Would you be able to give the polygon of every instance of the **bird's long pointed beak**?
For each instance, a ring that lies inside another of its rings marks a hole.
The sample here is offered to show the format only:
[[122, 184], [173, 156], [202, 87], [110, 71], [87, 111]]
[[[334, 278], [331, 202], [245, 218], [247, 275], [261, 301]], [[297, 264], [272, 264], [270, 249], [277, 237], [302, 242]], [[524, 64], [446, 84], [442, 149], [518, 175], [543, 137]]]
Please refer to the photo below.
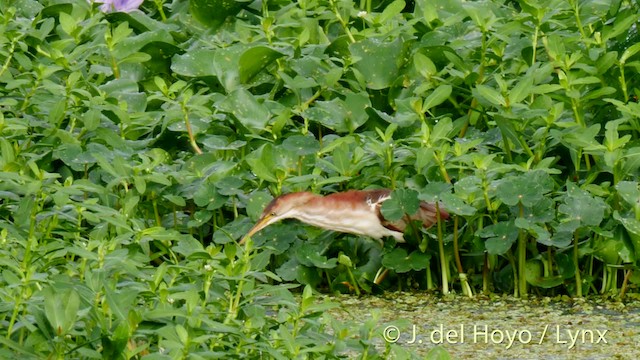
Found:
[[270, 221], [272, 217], [271, 215], [268, 215], [261, 218], [249, 231], [246, 235], [242, 237], [238, 244], [241, 245], [246, 241], [246, 239], [250, 237], [270, 224]]

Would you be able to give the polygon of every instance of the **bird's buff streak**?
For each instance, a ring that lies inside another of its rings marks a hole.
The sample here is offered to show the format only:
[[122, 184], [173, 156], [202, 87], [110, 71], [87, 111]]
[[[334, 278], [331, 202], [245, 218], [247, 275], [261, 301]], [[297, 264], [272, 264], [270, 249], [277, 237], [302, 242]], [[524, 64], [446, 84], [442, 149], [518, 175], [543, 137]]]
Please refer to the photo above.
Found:
[[[403, 233], [409, 221], [417, 220], [422, 222], [424, 228], [428, 228], [437, 222], [436, 205], [422, 201], [417, 212], [396, 221], [387, 221], [380, 211], [381, 204], [390, 198], [391, 189], [378, 189], [376, 190], [354, 190], [322, 196], [307, 192], [299, 192], [282, 195], [271, 201], [264, 210], [259, 220], [249, 232], [240, 240], [239, 244], [243, 244], [247, 239], [264, 228], [280, 220], [288, 218], [294, 218], [311, 225], [330, 230], [368, 236], [377, 239], [387, 236], [391, 236], [399, 242], [404, 242]], [[448, 219], [449, 214], [439, 207], [438, 211], [441, 219]]]

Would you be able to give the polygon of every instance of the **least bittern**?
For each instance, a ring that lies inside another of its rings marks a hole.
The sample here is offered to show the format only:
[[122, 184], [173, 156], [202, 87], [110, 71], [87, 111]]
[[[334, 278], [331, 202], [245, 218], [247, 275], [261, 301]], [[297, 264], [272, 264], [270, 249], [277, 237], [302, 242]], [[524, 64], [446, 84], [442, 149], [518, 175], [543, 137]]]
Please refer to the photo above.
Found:
[[[264, 210], [260, 218], [253, 228], [238, 242], [242, 245], [247, 238], [273, 223], [286, 218], [294, 218], [311, 225], [330, 230], [368, 236], [378, 240], [389, 235], [399, 242], [404, 242], [403, 234], [410, 221], [419, 220], [426, 229], [438, 221], [436, 205], [422, 201], [416, 214], [410, 214], [396, 221], [390, 221], [384, 218], [380, 210], [382, 203], [390, 198], [391, 189], [377, 189], [375, 190], [354, 190], [322, 196], [307, 192], [299, 192], [282, 195], [272, 200]], [[441, 219], [446, 219], [450, 216], [444, 209], [438, 209]]]

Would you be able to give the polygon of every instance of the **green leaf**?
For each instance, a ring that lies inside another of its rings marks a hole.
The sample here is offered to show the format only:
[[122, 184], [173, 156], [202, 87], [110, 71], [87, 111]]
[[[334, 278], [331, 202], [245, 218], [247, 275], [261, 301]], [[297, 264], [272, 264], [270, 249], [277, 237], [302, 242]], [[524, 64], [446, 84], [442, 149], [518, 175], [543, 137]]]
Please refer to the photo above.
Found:
[[295, 135], [287, 137], [282, 144], [283, 148], [294, 153], [299, 156], [311, 155], [317, 153], [320, 149], [320, 145], [318, 141], [311, 135], [304, 136], [302, 135]]
[[215, 76], [226, 90], [230, 92], [236, 89], [240, 83], [240, 79], [238, 63], [241, 55], [247, 47], [243, 45], [235, 45], [227, 48], [213, 50], [207, 49], [197, 49], [185, 53], [181, 55], [175, 55], [172, 60], [171, 70], [179, 75], [190, 77], [198, 77]]
[[551, 180], [545, 172], [541, 171], [531, 171], [522, 175], [509, 177], [500, 182], [497, 188], [497, 197], [506, 204], [510, 206], [514, 206], [520, 203], [527, 208], [535, 205], [542, 200], [544, 195], [552, 189]]
[[189, 0], [189, 9], [191, 14], [200, 22], [210, 27], [215, 28], [219, 26], [229, 17], [234, 16], [242, 9], [243, 1], [231, 0]]
[[420, 192], [419, 199], [424, 201], [431, 202], [435, 202], [440, 201], [443, 194], [451, 192], [452, 186], [451, 184], [444, 182], [431, 182], [423, 188]]
[[519, 233], [518, 229], [515, 225], [514, 221], [510, 221], [508, 222], [500, 222], [486, 227], [478, 231], [477, 235], [487, 239], [485, 242], [485, 247], [488, 253], [495, 255], [503, 255], [512, 247], [516, 240]]
[[61, 27], [62, 27], [63, 31], [69, 35], [73, 35], [73, 33], [75, 30], [77, 26], [77, 22], [75, 18], [68, 14], [62, 11], [59, 15], [59, 19]]
[[247, 202], [247, 213], [249, 217], [255, 221], [260, 217], [264, 209], [268, 203], [272, 200], [272, 196], [266, 192], [262, 191], [259, 191], [252, 193]]
[[633, 147], [626, 150], [623, 155], [621, 160], [623, 161], [622, 172], [624, 174], [633, 174], [637, 172], [640, 167], [640, 147]]
[[635, 43], [629, 47], [625, 50], [620, 58], [620, 63], [624, 65], [629, 58], [630, 58], [640, 51], [640, 43]]
[[218, 105], [220, 109], [234, 115], [243, 126], [255, 133], [259, 133], [264, 131], [266, 125], [269, 121], [271, 117], [270, 113], [265, 105], [258, 101], [257, 97], [252, 94], [247, 90], [242, 88], [239, 88], [228, 95], [225, 100], [219, 103]]
[[476, 208], [467, 204], [460, 198], [450, 193], [444, 193], [441, 195], [441, 199], [444, 208], [447, 212], [455, 214], [462, 216], [473, 216], [476, 212]]
[[502, 95], [495, 89], [485, 85], [479, 84], [472, 91], [475, 97], [479, 99], [483, 103], [486, 105], [491, 105], [495, 107], [506, 107], [506, 101]]
[[389, 221], [394, 221], [402, 219], [406, 215], [411, 215], [415, 214], [420, 206], [420, 201], [418, 198], [418, 192], [410, 189], [396, 189], [391, 192], [391, 198], [383, 202], [381, 206], [381, 212], [384, 218]]
[[336, 98], [329, 101], [316, 101], [314, 106], [309, 108], [303, 112], [303, 116], [328, 128], [340, 133], [349, 133], [353, 132], [365, 123], [368, 119], [365, 109], [370, 107], [370, 103], [369, 96], [364, 92], [354, 93], [348, 91], [344, 99]]
[[524, 99], [530, 95], [533, 84], [533, 78], [530, 76], [526, 76], [517, 83], [511, 90], [508, 95], [509, 97], [509, 101], [511, 105], [522, 102]]
[[354, 62], [354, 66], [365, 80], [368, 88], [375, 90], [387, 89], [396, 79], [404, 58], [403, 40], [399, 37], [395, 40], [391, 42], [387, 42], [378, 38], [372, 37], [350, 45], [349, 46]]
[[396, 248], [390, 252], [385, 254], [382, 260], [382, 265], [399, 273], [404, 273], [413, 270], [417, 271], [425, 269], [430, 263], [431, 255], [417, 250], [413, 251], [409, 256], [404, 248]]
[[453, 125], [451, 119], [447, 117], [438, 121], [434, 126], [429, 138], [432, 143], [437, 143], [443, 140], [449, 141], [450, 137], [450, 134], [453, 129]]
[[43, 290], [45, 314], [56, 335], [62, 337], [71, 331], [77, 317], [80, 304], [80, 299], [76, 291], [71, 288], [55, 288], [53, 285]]
[[452, 86], [447, 84], [438, 86], [431, 94], [430, 93], [424, 101], [422, 108], [423, 111], [428, 111], [428, 110], [441, 104], [451, 95], [452, 91]]
[[595, 198], [585, 191], [580, 189], [578, 186], [569, 182], [567, 184], [567, 192], [564, 198], [564, 203], [558, 207], [558, 211], [562, 214], [564, 214], [567, 220], [576, 220], [583, 226], [598, 226], [604, 218], [604, 213], [606, 206], [603, 200], [599, 198]]
[[640, 190], [638, 182], [632, 181], [620, 181], [615, 187], [618, 193], [622, 198], [626, 202], [634, 208], [640, 206]]
[[243, 52], [239, 60], [239, 70], [240, 82], [244, 84], [249, 82], [259, 73], [279, 58], [284, 56], [284, 54], [269, 47], [265, 46], [255, 46]]
[[395, 0], [385, 8], [383, 12], [380, 15], [378, 19], [378, 23], [383, 24], [389, 20], [400, 14], [405, 7], [406, 3], [402, 0]]
[[296, 249], [295, 256], [298, 261], [302, 264], [306, 266], [319, 268], [324, 269], [331, 269], [336, 267], [338, 262], [338, 258], [333, 258], [329, 259], [325, 256], [320, 254], [318, 247], [314, 246], [301, 246]]
[[437, 69], [435, 65], [431, 59], [420, 52], [416, 52], [414, 56], [414, 65], [416, 69], [425, 79], [429, 79], [433, 76], [437, 74]]
[[214, 186], [210, 184], [205, 184], [199, 187], [193, 195], [193, 199], [195, 204], [200, 207], [207, 207], [213, 203], [217, 203], [220, 196]]

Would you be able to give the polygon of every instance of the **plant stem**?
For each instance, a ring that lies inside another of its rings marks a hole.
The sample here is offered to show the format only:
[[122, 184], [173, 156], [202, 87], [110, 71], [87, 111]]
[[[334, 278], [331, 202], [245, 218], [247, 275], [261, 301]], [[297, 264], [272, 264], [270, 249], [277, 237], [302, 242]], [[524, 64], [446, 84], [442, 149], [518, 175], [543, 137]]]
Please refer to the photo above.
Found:
[[236, 319], [239, 311], [239, 305], [243, 290], [245, 280], [245, 276], [250, 270], [250, 255], [252, 247], [252, 240], [249, 236], [245, 244], [242, 260], [241, 258], [241, 278], [238, 282], [234, 296], [230, 299], [228, 312], [224, 323], [227, 324], [232, 320]]
[[575, 269], [576, 292], [577, 297], [582, 297], [582, 282], [581, 277], [578, 260], [578, 256], [579, 254], [577, 233], [575, 231], [574, 233], [574, 245], [573, 258]]
[[440, 259], [441, 270], [442, 284], [442, 294], [449, 294], [448, 282], [447, 269], [447, 260], [445, 255], [443, 238], [442, 223], [440, 213], [439, 205], [436, 201], [435, 205], [436, 209], [437, 230], [438, 236], [438, 240]]
[[619, 296], [620, 299], [624, 298], [627, 288], [628, 282], [633, 272], [633, 269], [629, 269], [625, 271], [625, 274], [621, 288]]
[[483, 269], [482, 273], [483, 285], [483, 294], [489, 294], [489, 259], [488, 254], [486, 251], [484, 254]]
[[336, 16], [336, 17], [342, 26], [351, 43], [355, 43], [356, 41], [350, 31], [347, 23], [342, 17], [334, 1], [335, 0], [330, 0], [330, 4], [333, 11]]
[[183, 119], [185, 122], [185, 126], [187, 130], [190, 143], [191, 146], [198, 155], [199, 155], [203, 153], [202, 151], [197, 144], [194, 137], [192, 129], [190, 123], [188, 112], [188, 110], [185, 102], [181, 102], [181, 108], [183, 115]]
[[470, 297], [473, 297], [472, 291], [467, 279], [467, 276], [463, 269], [459, 253], [458, 234], [458, 216], [454, 215], [453, 243], [454, 249], [454, 256], [460, 279], [463, 293], [464, 294]]
[[357, 282], [350, 268], [351, 267], [347, 267], [347, 271], [350, 279], [352, 283], [357, 296], [360, 296], [361, 294], [358, 283]]
[[[518, 246], [518, 285], [521, 298], [527, 298], [528, 296], [527, 292], [526, 271], [526, 252], [527, 238], [526, 234], [524, 230], [520, 229], [519, 231]], [[519, 203], [519, 215], [521, 218], [524, 217], [524, 207], [520, 201]]]

